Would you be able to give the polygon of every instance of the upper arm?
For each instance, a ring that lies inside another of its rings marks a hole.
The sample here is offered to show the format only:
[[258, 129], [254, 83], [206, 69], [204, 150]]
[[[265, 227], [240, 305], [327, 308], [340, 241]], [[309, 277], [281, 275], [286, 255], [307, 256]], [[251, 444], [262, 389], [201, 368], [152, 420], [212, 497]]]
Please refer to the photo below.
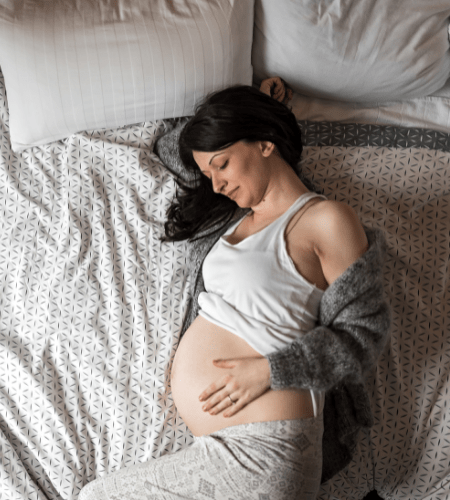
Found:
[[315, 252], [319, 258], [324, 276], [329, 285], [334, 281], [356, 260], [368, 249], [368, 242], [362, 225], [355, 211], [349, 206], [343, 203], [330, 200], [316, 205], [318, 209], [315, 213], [314, 248]]

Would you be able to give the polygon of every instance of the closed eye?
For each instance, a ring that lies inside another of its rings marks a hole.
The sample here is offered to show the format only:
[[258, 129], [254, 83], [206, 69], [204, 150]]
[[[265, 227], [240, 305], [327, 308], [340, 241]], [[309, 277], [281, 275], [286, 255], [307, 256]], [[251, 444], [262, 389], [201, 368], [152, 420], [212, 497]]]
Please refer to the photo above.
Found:
[[224, 170], [228, 165], [228, 159], [220, 168], [219, 170]]

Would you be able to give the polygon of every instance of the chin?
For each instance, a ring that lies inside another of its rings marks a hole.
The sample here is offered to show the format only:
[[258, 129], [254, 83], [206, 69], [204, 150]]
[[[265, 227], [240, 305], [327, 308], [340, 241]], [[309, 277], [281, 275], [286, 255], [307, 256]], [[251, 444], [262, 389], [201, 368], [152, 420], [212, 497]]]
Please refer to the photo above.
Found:
[[235, 200], [234, 200], [237, 206], [242, 209], [250, 209], [251, 207], [250, 205], [239, 202]]
[[243, 209], [250, 208], [251, 204], [250, 205], [249, 200], [244, 199], [238, 195], [233, 201], [235, 202], [238, 207]]

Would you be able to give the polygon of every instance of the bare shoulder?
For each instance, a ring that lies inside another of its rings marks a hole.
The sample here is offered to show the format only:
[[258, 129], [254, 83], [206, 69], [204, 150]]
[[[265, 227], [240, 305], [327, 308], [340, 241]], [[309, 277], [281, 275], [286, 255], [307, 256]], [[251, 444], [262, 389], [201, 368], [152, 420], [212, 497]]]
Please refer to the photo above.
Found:
[[324, 275], [330, 285], [338, 276], [368, 249], [368, 241], [363, 226], [355, 210], [345, 203], [331, 200], [327, 200], [313, 205], [310, 215], [310, 220], [312, 231], [311, 235], [314, 242], [314, 250], [320, 260]]
[[316, 204], [311, 214], [314, 224], [317, 229], [318, 244], [324, 242], [325, 244], [335, 242], [343, 243], [347, 246], [353, 244], [359, 247], [367, 247], [367, 241], [362, 224], [355, 210], [347, 204], [342, 202], [330, 200], [326, 200]]

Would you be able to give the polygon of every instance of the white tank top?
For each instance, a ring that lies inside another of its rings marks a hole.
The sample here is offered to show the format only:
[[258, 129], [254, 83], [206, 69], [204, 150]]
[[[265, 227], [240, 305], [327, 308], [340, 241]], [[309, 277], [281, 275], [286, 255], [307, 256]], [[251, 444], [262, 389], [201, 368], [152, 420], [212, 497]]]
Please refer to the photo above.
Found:
[[[317, 322], [319, 306], [323, 291], [306, 280], [297, 270], [286, 249], [285, 230], [292, 217], [312, 198], [324, 196], [309, 192], [300, 196], [285, 213], [261, 230], [247, 237], [237, 244], [230, 244], [226, 238], [234, 232], [243, 219], [238, 221], [218, 240], [205, 259], [203, 265], [203, 275], [206, 292], [202, 292], [199, 296], [200, 315], [215, 324], [239, 336], [263, 356], [283, 348], [287, 345], [312, 329]], [[316, 417], [322, 412], [324, 403], [324, 393], [310, 390]]]

